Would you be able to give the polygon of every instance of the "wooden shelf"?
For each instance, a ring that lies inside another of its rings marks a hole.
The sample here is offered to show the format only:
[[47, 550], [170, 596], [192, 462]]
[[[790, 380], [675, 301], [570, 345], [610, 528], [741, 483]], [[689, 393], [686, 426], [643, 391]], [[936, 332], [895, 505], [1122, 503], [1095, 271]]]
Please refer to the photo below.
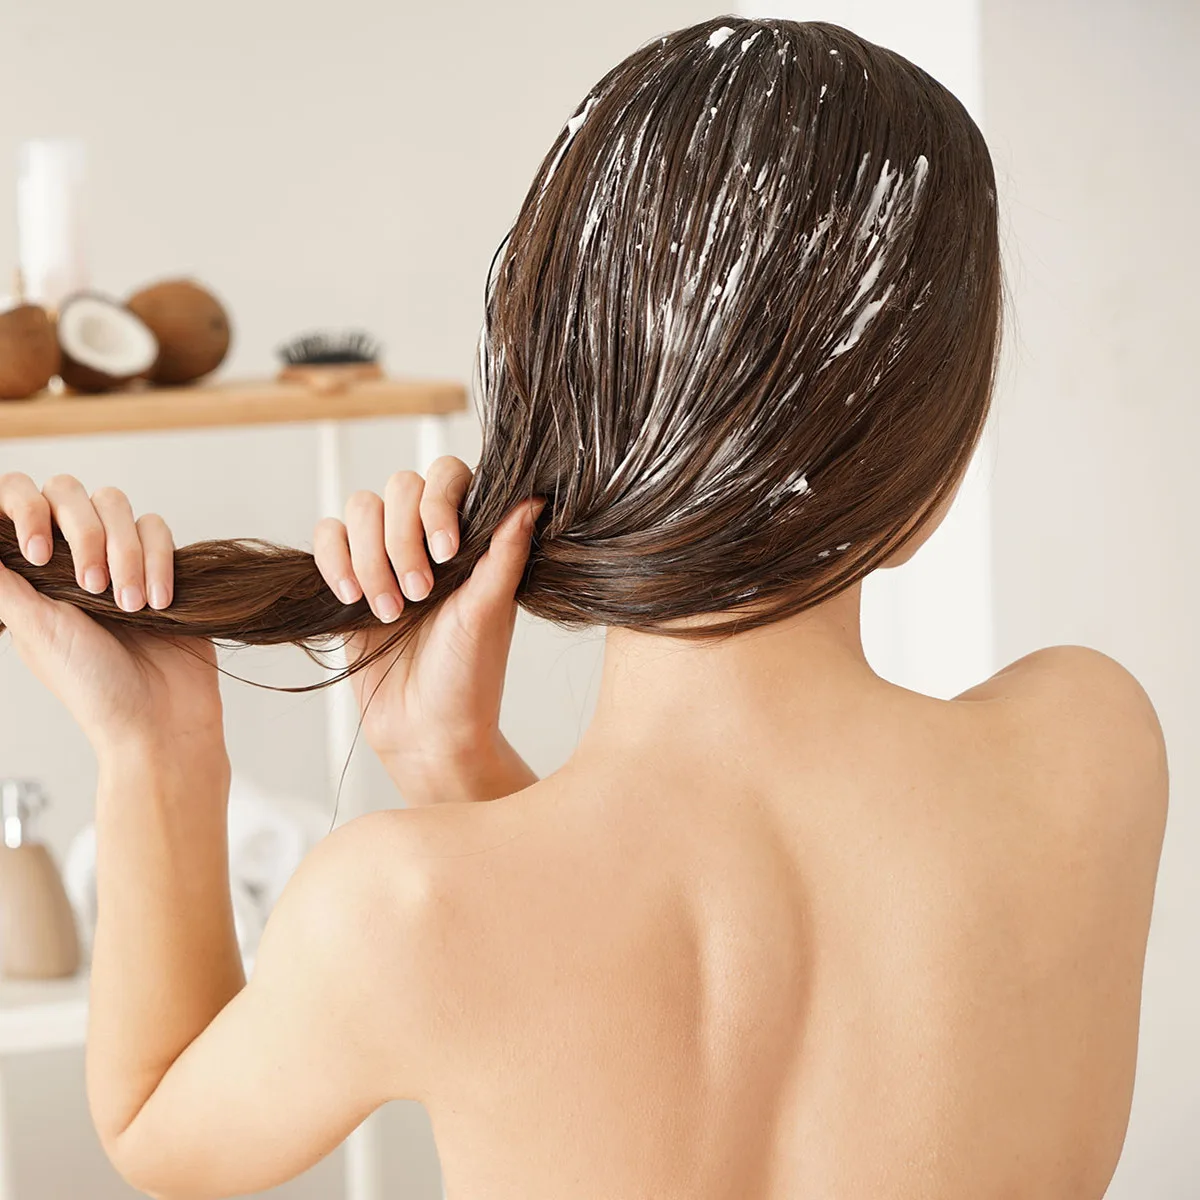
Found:
[[262, 380], [108, 393], [96, 396], [44, 393], [26, 400], [0, 401], [0, 440], [9, 439], [332, 420], [394, 416], [443, 415], [466, 410], [469, 393], [463, 385], [455, 382], [397, 379], [362, 381], [335, 392], [323, 392], [305, 384]]

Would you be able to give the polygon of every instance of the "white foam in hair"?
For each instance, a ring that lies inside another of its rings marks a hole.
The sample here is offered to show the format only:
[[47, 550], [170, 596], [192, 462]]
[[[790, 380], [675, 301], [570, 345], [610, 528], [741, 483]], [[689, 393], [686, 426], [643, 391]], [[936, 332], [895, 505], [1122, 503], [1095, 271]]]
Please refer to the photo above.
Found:
[[[579, 264], [617, 262], [622, 252], [609, 244], [609, 211], [644, 212], [648, 223], [632, 250], [641, 250], [643, 241], [669, 248], [662, 261], [645, 266], [668, 277], [658, 304], [647, 291], [643, 325], [659, 348], [642, 416], [618, 454], [605, 465], [604, 435], [611, 425], [597, 398], [582, 395], [559, 431], [555, 405], [556, 436], [594, 460], [600, 501], [632, 505], [654, 502], [658, 521], [668, 525], [747, 487], [763, 430], [786, 415], [818, 373], [859, 345], [895, 293], [907, 263], [896, 243], [917, 206], [928, 175], [929, 161], [921, 154], [909, 168], [886, 158], [870, 183], [871, 152], [862, 153], [851, 188], [803, 233], [789, 232], [790, 273], [799, 280], [846, 257], [848, 297], [809, 377], [793, 370], [734, 427], [728, 429], [714, 452], [688, 443], [708, 426], [702, 420], [680, 420], [679, 405], [702, 402], [715, 371], [713, 346], [720, 343], [724, 323], [736, 317], [758, 266], [776, 252], [775, 240], [795, 205], [806, 204], [813, 194], [785, 182], [800, 169], [795, 141], [781, 171], [778, 158], [754, 164], [744, 157], [712, 187], [708, 211], [690, 223], [663, 228], [669, 218], [654, 201], [664, 154], [660, 139], [650, 135], [656, 112], [648, 106], [635, 136], [622, 125], [640, 90], [604, 120], [617, 134], [596, 141], [595, 161], [589, 164], [589, 191], [580, 198]], [[722, 53], [727, 56], [703, 96], [698, 96], [684, 157], [731, 131], [716, 121], [724, 91], [762, 30], [758, 28]], [[587, 356], [611, 353], [611, 315], [582, 307], [582, 291], [567, 302], [565, 317]], [[809, 464], [799, 464], [781, 481], [761, 484], [761, 501], [773, 510], [785, 502], [808, 502], [814, 494]], [[591, 93], [564, 125], [564, 135], [545, 174], [543, 192], [601, 97]], [[503, 366], [481, 339], [480, 365], [486, 393]], [[679, 345], [675, 306], [699, 303], [704, 310], [701, 321], [681, 322], [689, 341]], [[706, 45], [715, 52], [726, 46], [735, 30], [724, 25], [710, 33]], [[869, 385], [850, 392], [844, 404], [868, 405], [880, 374]], [[731, 264], [696, 295], [710, 259]], [[825, 101], [829, 85], [822, 83], [808, 118], [807, 136], [814, 136], [817, 107]], [[803, 133], [798, 124], [781, 125], [781, 138]], [[851, 202], [859, 207], [853, 225], [845, 219]], [[680, 498], [665, 512], [662, 496], [675, 494]], [[739, 240], [736, 251], [728, 243], [731, 228]], [[776, 68], [782, 71], [786, 48], [781, 48]], [[674, 479], [687, 479], [687, 486], [671, 488]], [[731, 122], [753, 119], [738, 113]], [[695, 454], [707, 455], [698, 467]]]

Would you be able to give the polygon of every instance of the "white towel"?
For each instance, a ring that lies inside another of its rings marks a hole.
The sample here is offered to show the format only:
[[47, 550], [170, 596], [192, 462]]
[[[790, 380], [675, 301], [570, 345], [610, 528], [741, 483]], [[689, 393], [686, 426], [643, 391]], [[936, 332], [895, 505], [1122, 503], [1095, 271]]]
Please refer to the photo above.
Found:
[[[235, 774], [231, 781], [228, 812], [230, 879], [236, 935], [247, 972], [252, 969], [255, 953], [269, 914], [289, 879], [310, 847], [328, 830], [329, 818], [308, 801], [267, 794], [253, 783]], [[88, 824], [72, 840], [63, 867], [64, 884], [78, 918], [84, 952], [89, 958], [96, 920], [95, 856], [96, 844], [94, 824]]]

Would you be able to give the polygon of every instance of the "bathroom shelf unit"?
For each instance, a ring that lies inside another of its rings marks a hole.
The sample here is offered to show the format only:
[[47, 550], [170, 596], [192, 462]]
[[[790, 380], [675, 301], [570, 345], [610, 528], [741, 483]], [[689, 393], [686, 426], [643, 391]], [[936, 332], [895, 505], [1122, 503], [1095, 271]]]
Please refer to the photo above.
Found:
[[88, 975], [84, 971], [70, 978], [39, 981], [0, 981], [0, 1057], [83, 1045], [86, 1031]]
[[[469, 390], [459, 382], [397, 378], [359, 380], [328, 389], [304, 382], [269, 380], [234, 381], [177, 388], [148, 388], [90, 396], [46, 392], [27, 400], [0, 401], [0, 440], [115, 434], [132, 436], [159, 431], [315, 422], [318, 433], [314, 477], [321, 516], [340, 516], [346, 499], [344, 422], [357, 419], [398, 418], [416, 422], [416, 453], [409, 465], [421, 473], [447, 449], [447, 422], [468, 407]], [[0, 1200], [15, 1200], [7, 1147], [3, 1069], [5, 1056], [84, 1045], [87, 1020], [87, 972], [70, 979], [39, 982], [0, 981]], [[371, 1116], [350, 1134], [345, 1143], [345, 1200], [382, 1200], [380, 1136], [376, 1117]], [[353, 747], [359, 714], [349, 682], [326, 688], [327, 746], [331, 792]], [[348, 788], [340, 806], [346, 820], [364, 809]]]

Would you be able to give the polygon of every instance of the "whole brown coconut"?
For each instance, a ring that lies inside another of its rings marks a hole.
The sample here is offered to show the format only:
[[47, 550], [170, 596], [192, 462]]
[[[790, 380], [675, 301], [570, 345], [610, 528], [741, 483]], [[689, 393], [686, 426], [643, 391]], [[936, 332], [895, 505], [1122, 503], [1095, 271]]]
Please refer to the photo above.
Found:
[[44, 309], [35, 305], [23, 304], [0, 314], [0, 399], [24, 399], [42, 390], [59, 370], [60, 360], [59, 347], [53, 323]]
[[159, 357], [148, 377], [156, 384], [171, 386], [188, 383], [214, 371], [226, 357], [231, 341], [231, 328], [227, 312], [215, 296], [193, 281], [179, 279], [160, 282], [135, 293], [127, 302], [127, 307], [145, 322], [156, 336], [160, 349]]

